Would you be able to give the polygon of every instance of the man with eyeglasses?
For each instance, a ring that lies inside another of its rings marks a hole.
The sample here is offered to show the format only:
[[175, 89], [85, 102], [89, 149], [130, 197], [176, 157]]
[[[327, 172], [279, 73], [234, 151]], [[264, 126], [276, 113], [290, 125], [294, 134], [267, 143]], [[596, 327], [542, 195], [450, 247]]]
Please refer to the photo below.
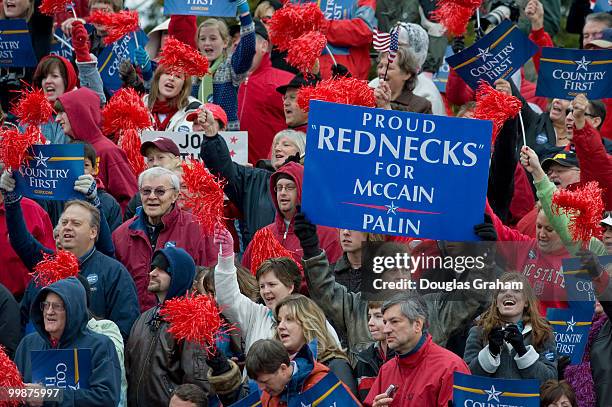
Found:
[[116, 258], [125, 266], [135, 282], [139, 300], [141, 313], [156, 305], [155, 296], [147, 290], [151, 261], [154, 251], [166, 247], [174, 246], [184, 248], [198, 266], [211, 266], [216, 261], [218, 248], [214, 246], [212, 236], [205, 236], [192, 214], [181, 209], [176, 203], [179, 197], [180, 183], [178, 176], [170, 170], [160, 167], [153, 167], [140, 174], [138, 181], [139, 191], [143, 206], [137, 210], [136, 216], [121, 225], [111, 236], [116, 249]]
[[600, 224], [604, 228], [603, 236], [603, 241], [606, 247], [608, 255], [612, 255], [612, 211], [607, 211], [604, 218]]
[[[283, 246], [291, 252], [298, 265], [303, 256], [303, 251], [298, 238], [294, 232], [294, 217], [302, 200], [302, 186], [304, 170], [303, 166], [294, 162], [289, 162], [278, 169], [270, 178], [270, 190], [276, 210], [275, 222], [266, 226]], [[318, 226], [317, 231], [318, 238], [323, 248], [332, 262], [336, 262], [342, 255], [342, 250], [337, 229], [323, 226]], [[251, 265], [252, 247], [252, 241], [248, 246], [243, 257], [243, 265], [249, 269]], [[306, 284], [303, 279], [301, 292], [306, 292]]]
[[[87, 328], [89, 318], [84, 287], [76, 278], [71, 277], [56, 282], [42, 289], [35, 298], [30, 311], [30, 317], [34, 324], [36, 331], [23, 338], [16, 351], [15, 362], [22, 376], [27, 388], [38, 387], [43, 388], [41, 384], [32, 383], [32, 375], [33, 369], [31, 357], [33, 351], [44, 351], [52, 349], [90, 349], [91, 355], [88, 388], [73, 389], [69, 387], [62, 389], [63, 399], [57, 406], [117, 406], [120, 400], [121, 370], [117, 353], [111, 339], [104, 335], [95, 333]], [[44, 404], [39, 400], [28, 403], [32, 406]], [[86, 372], [80, 372], [84, 376]]]
[[[97, 207], [84, 200], [71, 200], [66, 203], [55, 230], [56, 238], [55, 244], [57, 248], [69, 251], [79, 259], [80, 274], [87, 279], [92, 288], [91, 310], [98, 316], [115, 322], [126, 340], [133, 323], [139, 314], [135, 286], [124, 266], [112, 257], [113, 249], [108, 225]], [[4, 172], [0, 178], [0, 187], [5, 200], [5, 207], [7, 211], [7, 227], [11, 245], [30, 272], [43, 258], [43, 254], [52, 254], [53, 250], [46, 247], [26, 229], [26, 224], [22, 209], [22, 197], [14, 192], [15, 181], [9, 172]], [[30, 307], [42, 287], [37, 286], [34, 281], [30, 281], [26, 288], [20, 307], [22, 325], [26, 327], [26, 331], [31, 330], [28, 324]]]

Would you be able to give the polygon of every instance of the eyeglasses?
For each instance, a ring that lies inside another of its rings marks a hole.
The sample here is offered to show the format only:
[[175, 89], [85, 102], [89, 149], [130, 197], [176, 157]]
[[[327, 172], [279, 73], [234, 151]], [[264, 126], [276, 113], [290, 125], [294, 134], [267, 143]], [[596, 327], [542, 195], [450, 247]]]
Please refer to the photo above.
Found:
[[158, 197], [163, 197], [168, 190], [172, 190], [175, 188], [157, 188], [153, 189], [149, 188], [143, 188], [139, 190], [139, 191], [142, 196], [146, 197], [152, 194], [153, 193]]
[[281, 192], [284, 190], [288, 192], [294, 191], [297, 187], [294, 185], [278, 185], [274, 187], [274, 191], [277, 192]]
[[62, 312], [66, 309], [65, 308], [63, 304], [59, 303], [47, 302], [45, 301], [40, 303], [40, 307], [41, 311], [48, 311], [49, 309], [50, 308], [58, 312]]
[[[566, 115], [570, 115], [568, 114], [573, 113], [573, 109], [566, 109]], [[590, 117], [596, 117], [595, 115], [585, 112], [584, 115]]]

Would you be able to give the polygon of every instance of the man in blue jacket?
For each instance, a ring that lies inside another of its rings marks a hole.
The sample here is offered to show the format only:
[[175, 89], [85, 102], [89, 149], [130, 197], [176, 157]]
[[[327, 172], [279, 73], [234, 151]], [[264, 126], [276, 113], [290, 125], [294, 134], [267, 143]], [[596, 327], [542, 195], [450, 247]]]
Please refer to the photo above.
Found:
[[38, 293], [32, 305], [30, 316], [36, 330], [21, 341], [16, 353], [15, 362], [27, 386], [37, 386], [32, 383], [33, 368], [31, 359], [32, 351], [41, 351], [53, 349], [91, 349], [89, 380], [88, 387], [75, 390], [68, 388], [63, 389], [63, 401], [58, 404], [63, 407], [76, 406], [117, 406], [120, 398], [120, 365], [113, 343], [108, 337], [93, 332], [87, 329], [88, 317], [85, 291], [81, 283], [74, 276], [47, 286]]
[[[56, 245], [74, 254], [79, 260], [81, 274], [86, 277], [91, 287], [92, 295], [90, 309], [96, 316], [114, 321], [118, 326], [125, 341], [133, 323], [139, 315], [139, 308], [135, 285], [130, 275], [121, 263], [105, 254], [113, 251], [108, 226], [97, 208], [82, 199], [67, 202], [56, 228]], [[11, 189], [5, 172], [2, 176], [2, 185], [4, 189], [7, 224], [11, 245], [28, 269], [32, 270], [43, 257], [43, 253], [53, 253], [42, 245], [26, 230], [21, 211], [20, 198]], [[30, 306], [41, 287], [37, 287], [33, 280], [26, 289], [21, 305], [22, 325], [28, 324]]]

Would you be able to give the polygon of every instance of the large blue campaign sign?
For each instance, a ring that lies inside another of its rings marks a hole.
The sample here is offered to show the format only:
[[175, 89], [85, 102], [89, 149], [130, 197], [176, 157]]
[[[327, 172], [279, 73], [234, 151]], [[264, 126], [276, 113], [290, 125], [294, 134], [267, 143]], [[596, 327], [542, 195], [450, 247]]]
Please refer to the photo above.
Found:
[[[570, 301], [572, 307], [581, 307], [593, 311], [593, 304], [596, 299], [592, 278], [587, 270], [583, 269], [581, 265], [580, 258], [567, 258], [562, 260], [563, 266], [563, 272], [568, 301]], [[612, 255], [598, 257], [600, 263], [606, 268], [612, 261]]]
[[74, 191], [74, 183], [77, 178], [84, 173], [84, 150], [82, 144], [71, 144], [67, 145], [33, 145], [29, 152], [26, 165], [22, 165], [14, 174], [16, 183], [16, 192], [31, 199], [66, 200], [83, 197], [78, 192]]
[[301, 407], [308, 406], [331, 407], [339, 406], [346, 407], [356, 407], [360, 405], [346, 389], [338, 378], [331, 371], [327, 375], [311, 388], [295, 396], [290, 397], [288, 403], [288, 407]]
[[570, 357], [572, 365], [581, 363], [582, 358], [588, 338], [589, 331], [592, 324], [592, 318], [594, 311], [593, 302], [590, 309], [577, 307], [567, 309], [549, 308], [546, 316], [554, 331], [556, 342], [557, 354]]
[[538, 380], [516, 380], [500, 379], [471, 375], [455, 372], [453, 386], [453, 406], [471, 406], [469, 407], [487, 406], [539, 407], [540, 403], [539, 390], [540, 384]]
[[231, 2], [228, 0], [164, 0], [164, 15], [192, 15], [216, 17], [235, 17], [237, 13], [237, 6], [235, 1]]
[[310, 107], [302, 204], [304, 211], [315, 224], [376, 233], [456, 241], [469, 241], [477, 239], [472, 226], [482, 223], [487, 185], [492, 127], [491, 121], [454, 118], [330, 103], [311, 100]]
[[29, 31], [26, 21], [22, 19], [10, 20], [0, 19], [0, 67], [33, 67], [37, 65], [37, 61], [35, 56]]
[[[130, 33], [112, 44], [105, 47], [98, 57], [98, 70], [101, 76], [105, 89], [111, 94], [121, 88], [122, 84], [119, 72], [119, 66], [123, 60], [127, 59], [129, 60], [136, 48], [136, 44], [134, 40], [134, 33]], [[139, 47], [144, 47], [148, 41], [148, 38], [142, 30], [136, 31]]]
[[[445, 93], [446, 86], [448, 79], [450, 68], [447, 60], [445, 59], [440, 67], [436, 73], [431, 77], [434, 83], [438, 89], [440, 93]], [[449, 57], [453, 55], [452, 47], [448, 45], [445, 54], [445, 58]]]
[[39, 351], [31, 351], [32, 379], [32, 383], [39, 383], [46, 387], [56, 387], [66, 389], [88, 389], [91, 370], [91, 349], [54, 349]]
[[536, 95], [553, 98], [572, 99], [579, 93], [584, 93], [588, 99], [592, 100], [612, 97], [612, 81], [609, 74], [612, 70], [612, 50], [584, 50], [543, 47], [540, 62], [540, 68], [537, 82]]
[[449, 64], [472, 89], [476, 89], [480, 79], [492, 84], [498, 79], [504, 79], [509, 77], [520, 68], [538, 51], [538, 47], [513, 24], [509, 20], [505, 20], [489, 33], [469, 47], [459, 53], [446, 58]]

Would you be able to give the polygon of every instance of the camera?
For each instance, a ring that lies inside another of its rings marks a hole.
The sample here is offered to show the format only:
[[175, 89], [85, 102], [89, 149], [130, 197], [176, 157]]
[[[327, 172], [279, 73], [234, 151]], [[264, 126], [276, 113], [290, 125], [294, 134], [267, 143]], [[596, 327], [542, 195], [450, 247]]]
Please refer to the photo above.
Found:
[[498, 0], [493, 2], [491, 7], [490, 12], [480, 18], [480, 24], [485, 33], [490, 26], [495, 26], [508, 19], [516, 23], [520, 15], [520, 9], [517, 3], [513, 0]]
[[504, 332], [504, 340], [507, 341], [509, 340], [507, 338], [509, 333], [508, 328], [511, 326], [515, 326], [518, 330], [518, 326], [516, 324], [510, 323], [501, 328], [502, 332]]

